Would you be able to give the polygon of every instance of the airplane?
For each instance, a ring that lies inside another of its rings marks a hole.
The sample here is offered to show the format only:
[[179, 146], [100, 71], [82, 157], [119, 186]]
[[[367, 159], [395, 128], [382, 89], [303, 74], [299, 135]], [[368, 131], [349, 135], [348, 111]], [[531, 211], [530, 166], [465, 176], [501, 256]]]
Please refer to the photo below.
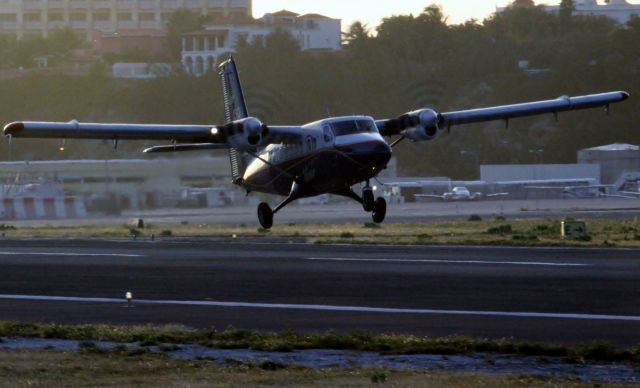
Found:
[[[220, 64], [219, 71], [222, 81], [226, 118], [225, 125], [178, 125], [97, 123], [16, 121], [4, 126], [4, 135], [17, 138], [52, 138], [111, 139], [115, 148], [120, 140], [145, 140], [166, 141], [170, 144], [150, 147], [142, 152], [151, 153], [227, 149], [229, 153], [232, 182], [248, 192], [259, 192], [282, 195], [286, 198], [274, 208], [264, 201], [257, 206], [258, 223], [265, 229], [272, 228], [274, 215], [293, 201], [326, 193], [348, 197], [360, 203], [365, 211], [370, 213], [375, 224], [383, 222], [386, 215], [386, 200], [381, 197], [375, 198], [369, 182], [385, 169], [392, 155], [392, 149], [404, 139], [416, 142], [433, 140], [441, 132], [457, 125], [497, 120], [508, 122], [512, 118], [600, 107], [623, 101], [630, 97], [627, 92], [620, 91], [574, 97], [563, 96], [556, 99], [476, 109], [439, 113], [431, 109], [420, 109], [406, 113], [394, 118], [377, 120], [369, 116], [332, 117], [299, 126], [282, 126], [268, 125], [249, 115], [235, 61], [232, 57]], [[359, 183], [364, 183], [361, 196], [350, 187]], [[388, 143], [384, 137], [396, 139]]]
[[507, 196], [510, 194], [505, 192], [497, 193], [485, 194], [481, 192], [471, 192], [467, 187], [459, 186], [458, 187], [454, 187], [451, 191], [443, 193], [442, 195], [426, 194], [414, 194], [415, 197], [420, 198], [438, 198], [447, 201], [470, 200], [475, 200], [483, 198], [483, 197], [488, 198], [502, 196]]

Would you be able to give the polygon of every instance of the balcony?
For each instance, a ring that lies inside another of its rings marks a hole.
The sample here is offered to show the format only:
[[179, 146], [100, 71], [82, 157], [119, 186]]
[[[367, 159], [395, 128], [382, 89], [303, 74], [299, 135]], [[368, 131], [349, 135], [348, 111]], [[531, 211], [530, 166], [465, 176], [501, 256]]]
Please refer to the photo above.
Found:
[[55, 21], [48, 21], [47, 24], [47, 28], [50, 29], [59, 28], [63, 28], [67, 26], [67, 22], [66, 24], [63, 20], [57, 20]]
[[61, 0], [49, 0], [47, 3], [48, 10], [49, 9], [64, 9], [65, 7], [65, 1]]
[[44, 4], [42, 0], [25, 0], [23, 3], [23, 7], [25, 10], [42, 9]]
[[39, 29], [37, 30], [43, 29], [44, 24], [43, 23], [42, 21], [29, 21], [31, 22], [26, 22], [24, 23], [25, 29], [32, 30]]
[[69, 8], [76, 9], [85, 9], [89, 7], [89, 2], [86, 0], [71, 0], [69, 3]]
[[180, 2], [177, 0], [161, 0], [161, 7], [164, 9], [175, 9], [180, 7]]
[[117, 0], [116, 5], [119, 10], [124, 9], [133, 9], [135, 5], [135, 2], [132, 0]]
[[194, 8], [202, 8], [203, 6], [203, 1], [201, 0], [185, 0], [184, 3], [184, 7], [187, 8], [193, 9]]
[[141, 21], [140, 24], [140, 28], [145, 29], [162, 29], [164, 25], [162, 22], [153, 20], [154, 21]]
[[93, 8], [96, 9], [111, 9], [112, 4], [110, 0], [97, 0], [93, 2]]
[[94, 21], [94, 28], [102, 31], [111, 30], [112, 28], [112, 22], [110, 21], [100, 20], [102, 21]]
[[233, 8], [248, 8], [249, 6], [249, 1], [247, 0], [231, 0], [230, 3], [230, 7]]
[[120, 29], [136, 29], [137, 27], [137, 22], [135, 21], [129, 20], [127, 21], [118, 21], [117, 24], [117, 28]]
[[141, 9], [155, 9], [158, 5], [159, 4], [158, 0], [139, 0], [138, 4], [138, 8]]
[[18, 23], [16, 22], [0, 22], [0, 30], [14, 30], [18, 28]]
[[86, 21], [79, 21], [75, 20], [77, 21], [72, 21], [70, 22], [70, 26], [74, 29], [86, 29], [89, 27], [89, 23], [85, 20]]

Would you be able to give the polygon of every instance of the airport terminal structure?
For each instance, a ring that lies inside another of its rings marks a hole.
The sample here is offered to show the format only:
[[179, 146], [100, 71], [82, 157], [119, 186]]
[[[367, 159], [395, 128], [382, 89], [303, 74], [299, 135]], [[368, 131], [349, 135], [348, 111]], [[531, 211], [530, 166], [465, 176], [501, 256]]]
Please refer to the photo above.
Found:
[[[229, 175], [229, 161], [226, 156], [137, 159], [0, 162], [3, 201], [17, 198], [38, 203], [40, 197], [57, 198], [53, 201], [74, 201], [73, 207], [82, 207], [76, 214], [108, 213], [116, 214], [123, 210], [138, 210], [164, 208], [196, 208], [254, 205], [265, 197], [255, 194], [249, 196], [232, 185]], [[373, 189], [388, 200], [390, 205], [407, 202], [436, 200], [421, 195], [439, 195], [461, 185], [474, 192], [493, 193], [505, 192], [508, 196], [492, 198], [495, 200], [514, 200], [580, 198], [606, 198], [620, 192], [630, 193], [637, 192], [640, 179], [640, 147], [627, 144], [613, 144], [578, 151], [578, 164], [481, 165], [479, 180], [462, 181], [447, 177], [398, 177], [397, 159], [392, 159], [387, 170], [380, 175], [380, 181], [386, 185], [377, 184]], [[306, 199], [302, 202], [319, 204], [344, 200], [340, 197], [325, 196], [315, 199]], [[36, 214], [18, 210], [19, 218]], [[45, 216], [39, 212], [38, 219]]]

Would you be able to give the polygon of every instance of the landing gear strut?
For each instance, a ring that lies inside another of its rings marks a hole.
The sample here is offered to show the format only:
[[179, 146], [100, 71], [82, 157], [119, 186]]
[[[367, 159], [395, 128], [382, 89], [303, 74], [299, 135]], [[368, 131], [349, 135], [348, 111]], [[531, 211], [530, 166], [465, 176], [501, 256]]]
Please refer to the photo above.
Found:
[[373, 191], [368, 186], [363, 189], [363, 196], [361, 197], [350, 188], [343, 189], [342, 191], [331, 193], [334, 194], [344, 196], [352, 199], [362, 204], [364, 210], [371, 213], [373, 222], [377, 223], [381, 223], [385, 220], [387, 206], [386, 201], [382, 196], [374, 200]]
[[374, 206], [375, 197], [374, 199], [373, 189], [369, 186], [368, 185], [363, 189], [362, 202], [363, 208], [366, 212], [370, 212], [374, 210]]
[[257, 209], [258, 217], [261, 226], [265, 229], [270, 229], [273, 225], [273, 217], [275, 213], [276, 213], [290, 203], [300, 197], [300, 186], [295, 180], [292, 185], [291, 190], [289, 194], [286, 199], [279, 204], [276, 208], [272, 210], [268, 204], [264, 202], [260, 203]]

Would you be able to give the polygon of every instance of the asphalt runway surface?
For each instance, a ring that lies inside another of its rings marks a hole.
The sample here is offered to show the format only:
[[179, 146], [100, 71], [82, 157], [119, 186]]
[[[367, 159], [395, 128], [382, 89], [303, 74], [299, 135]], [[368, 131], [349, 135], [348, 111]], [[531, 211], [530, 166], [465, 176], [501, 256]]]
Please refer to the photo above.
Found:
[[[405, 333], [434, 336], [450, 335], [575, 343], [599, 340], [627, 346], [640, 343], [640, 250], [616, 249], [330, 245], [313, 245], [256, 239], [239, 241], [207, 240], [25, 240], [0, 240], [0, 319], [66, 323], [162, 324], [177, 323], [193, 327], [238, 328], [265, 330], [325, 331], [332, 330], [344, 332], [363, 330], [379, 333]], [[133, 307], [127, 308], [124, 297], [127, 291], [133, 292]]]

